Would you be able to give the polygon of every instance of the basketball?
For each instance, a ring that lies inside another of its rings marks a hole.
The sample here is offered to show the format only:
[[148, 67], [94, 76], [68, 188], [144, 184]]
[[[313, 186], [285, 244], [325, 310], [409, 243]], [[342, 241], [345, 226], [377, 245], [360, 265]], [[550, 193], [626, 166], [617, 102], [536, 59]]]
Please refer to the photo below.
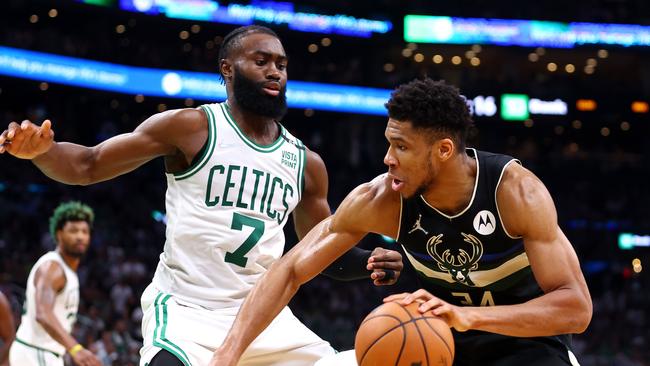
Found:
[[429, 312], [423, 315], [417, 310], [419, 303], [403, 306], [396, 302], [390, 302], [381, 305], [371, 312], [361, 324], [356, 334], [355, 343], [356, 360], [360, 366], [394, 365], [398, 366], [429, 365], [451, 366], [454, 358], [454, 345], [452, 333], [445, 321]]

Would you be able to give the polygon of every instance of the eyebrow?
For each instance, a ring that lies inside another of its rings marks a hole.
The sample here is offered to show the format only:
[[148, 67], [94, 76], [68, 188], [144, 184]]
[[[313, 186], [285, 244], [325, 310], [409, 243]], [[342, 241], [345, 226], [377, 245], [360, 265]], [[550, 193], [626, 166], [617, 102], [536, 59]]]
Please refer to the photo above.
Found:
[[388, 141], [397, 141], [407, 143], [409, 142], [403, 138], [398, 136], [396, 137], [385, 136]]
[[255, 55], [261, 55], [269, 58], [276, 57], [281, 61], [288, 61], [288, 57], [285, 55], [278, 54], [276, 53], [272, 53], [260, 50], [256, 50], [252, 53]]

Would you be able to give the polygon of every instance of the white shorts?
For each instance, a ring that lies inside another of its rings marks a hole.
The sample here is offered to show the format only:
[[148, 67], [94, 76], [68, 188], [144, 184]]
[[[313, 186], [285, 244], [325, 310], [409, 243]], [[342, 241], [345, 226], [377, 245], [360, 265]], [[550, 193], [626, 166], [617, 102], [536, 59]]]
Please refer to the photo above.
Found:
[[54, 352], [32, 345], [26, 345], [23, 341], [16, 339], [12, 344], [9, 354], [9, 365], [24, 366], [63, 366], [64, 362], [63, 357], [54, 353]]
[[[208, 364], [216, 348], [221, 345], [237, 314], [238, 308], [208, 310], [199, 306], [180, 301], [172, 295], [159, 292], [153, 285], [149, 285], [142, 295], [142, 303], [143, 317], [142, 322], [143, 346], [140, 352], [141, 356], [140, 365], [145, 366], [163, 348], [182, 361], [185, 366], [203, 366]], [[266, 366], [271, 365], [294, 366], [313, 365], [317, 360], [335, 353], [333, 348], [304, 325], [293, 314], [286, 306], [267, 328], [253, 341], [240, 360], [239, 366]]]
[[314, 366], [358, 366], [356, 358], [355, 350], [347, 350], [349, 351], [344, 351], [336, 354], [325, 357], [319, 360]]

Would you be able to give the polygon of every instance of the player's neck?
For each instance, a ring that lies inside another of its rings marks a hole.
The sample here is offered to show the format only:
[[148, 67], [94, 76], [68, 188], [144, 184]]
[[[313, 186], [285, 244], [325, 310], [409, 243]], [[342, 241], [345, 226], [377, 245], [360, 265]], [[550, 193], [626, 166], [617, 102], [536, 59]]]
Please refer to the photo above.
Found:
[[277, 139], [279, 132], [279, 127], [274, 118], [266, 116], [262, 116], [249, 111], [239, 106], [234, 98], [229, 98], [227, 102], [227, 107], [232, 116], [233, 120], [246, 136], [264, 145], [271, 144]]
[[437, 175], [435, 182], [427, 189], [423, 195], [427, 202], [432, 206], [448, 215], [454, 215], [464, 210], [471, 201], [477, 177], [477, 161], [463, 153], [452, 158], [452, 161], [447, 161]]
[[69, 268], [76, 272], [78, 268], [80, 262], [80, 258], [71, 256], [64, 253], [64, 251], [57, 247], [57, 251], [60, 255], [63, 260]]

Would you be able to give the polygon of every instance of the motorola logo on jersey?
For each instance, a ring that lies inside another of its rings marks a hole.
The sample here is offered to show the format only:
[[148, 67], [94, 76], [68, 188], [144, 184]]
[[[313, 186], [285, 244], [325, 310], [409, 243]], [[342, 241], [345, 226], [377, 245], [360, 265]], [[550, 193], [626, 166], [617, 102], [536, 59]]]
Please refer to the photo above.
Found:
[[495, 231], [496, 227], [496, 220], [494, 215], [490, 211], [486, 210], [482, 210], [476, 215], [473, 221], [473, 226], [477, 233], [484, 235], [490, 235]]

